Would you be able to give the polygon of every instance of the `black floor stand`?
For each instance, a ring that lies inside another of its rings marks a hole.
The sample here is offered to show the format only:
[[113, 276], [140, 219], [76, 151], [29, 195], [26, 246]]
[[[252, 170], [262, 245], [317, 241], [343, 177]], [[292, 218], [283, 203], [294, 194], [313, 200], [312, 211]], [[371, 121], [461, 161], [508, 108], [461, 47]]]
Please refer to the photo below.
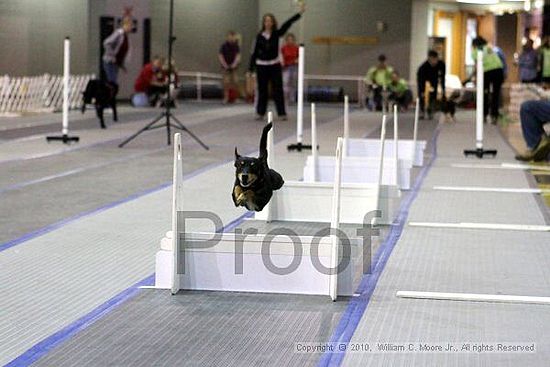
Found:
[[[205, 149], [209, 151], [209, 147], [202, 142], [196, 135], [178, 120], [170, 111], [170, 109], [166, 109], [168, 110], [164, 111], [152, 121], [148, 124], [118, 145], [121, 148], [142, 133], [147, 131], [165, 127], [167, 131], [167, 144], [170, 145], [171, 143], [171, 128], [178, 129], [186, 132]], [[164, 123], [156, 124], [163, 119], [165, 119]]]
[[[209, 151], [209, 147], [203, 143], [200, 139], [179, 121], [171, 112], [171, 108], [172, 102], [170, 94], [170, 87], [168, 87], [167, 94], [168, 96], [164, 102], [165, 106], [165, 111], [148, 124], [121, 143], [119, 144], [119, 148], [121, 148], [142, 133], [147, 131], [165, 127], [167, 131], [167, 144], [171, 145], [171, 128], [182, 130], [187, 133], [205, 149]], [[172, 86], [172, 76], [173, 72], [172, 67], [172, 52], [173, 44], [176, 38], [173, 36], [174, 0], [170, 0], [169, 19], [168, 55], [167, 61], [168, 65], [168, 86]], [[164, 123], [156, 124], [164, 118], [165, 119]]]
[[313, 146], [300, 143], [294, 143], [296, 144], [291, 144], [287, 146], [287, 150], [290, 151], [296, 151], [300, 152], [303, 150], [311, 150]]
[[69, 144], [73, 142], [79, 142], [79, 137], [77, 136], [69, 136], [66, 134], [58, 136], [46, 136], [47, 142], [54, 141], [61, 141], [65, 144]]
[[474, 155], [478, 158], [482, 159], [486, 155], [492, 156], [494, 158], [497, 154], [497, 150], [491, 149], [486, 150], [482, 148], [478, 148], [474, 150], [464, 150], [464, 155], [467, 157], [473, 155]]

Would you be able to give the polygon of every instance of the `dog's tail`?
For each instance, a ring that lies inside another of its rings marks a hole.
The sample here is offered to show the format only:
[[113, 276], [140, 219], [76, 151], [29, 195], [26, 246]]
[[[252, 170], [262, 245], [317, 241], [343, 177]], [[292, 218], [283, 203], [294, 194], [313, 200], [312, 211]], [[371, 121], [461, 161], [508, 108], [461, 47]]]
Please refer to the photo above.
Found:
[[260, 145], [259, 150], [260, 153], [259, 158], [262, 159], [267, 159], [268, 154], [267, 151], [267, 136], [273, 125], [271, 122], [270, 123], [266, 125], [263, 129], [262, 134], [260, 141]]

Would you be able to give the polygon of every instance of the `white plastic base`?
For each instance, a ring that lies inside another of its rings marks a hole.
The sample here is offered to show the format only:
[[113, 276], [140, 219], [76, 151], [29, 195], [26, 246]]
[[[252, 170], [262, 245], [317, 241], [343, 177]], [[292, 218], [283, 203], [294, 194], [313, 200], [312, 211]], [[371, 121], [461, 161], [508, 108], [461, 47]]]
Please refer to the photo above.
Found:
[[[179, 289], [197, 290], [253, 292], [323, 295], [328, 295], [329, 287], [329, 275], [321, 272], [313, 266], [310, 245], [312, 236], [299, 236], [302, 245], [302, 253], [294, 254], [294, 246], [289, 238], [280, 236], [273, 239], [269, 251], [269, 258], [273, 265], [282, 268], [288, 267], [298, 257], [300, 261], [297, 269], [285, 275], [275, 274], [264, 265], [262, 254], [266, 252], [262, 247], [263, 235], [249, 235], [243, 238], [242, 250], [236, 249], [234, 233], [224, 233], [220, 242], [208, 248], [186, 248], [184, 256], [186, 268], [179, 271]], [[355, 239], [352, 243], [352, 256], [349, 264], [338, 276], [337, 295], [351, 296], [354, 290], [353, 277], [356, 262], [362, 260], [362, 254], [359, 250], [359, 240]], [[156, 288], [171, 288], [174, 260], [172, 251], [159, 250], [156, 256]], [[330, 237], [320, 240], [318, 259], [323, 265], [328, 267], [330, 262]], [[213, 233], [189, 233], [181, 244], [188, 245], [194, 241], [212, 239]], [[236, 274], [236, 257], [242, 256], [242, 274]]]

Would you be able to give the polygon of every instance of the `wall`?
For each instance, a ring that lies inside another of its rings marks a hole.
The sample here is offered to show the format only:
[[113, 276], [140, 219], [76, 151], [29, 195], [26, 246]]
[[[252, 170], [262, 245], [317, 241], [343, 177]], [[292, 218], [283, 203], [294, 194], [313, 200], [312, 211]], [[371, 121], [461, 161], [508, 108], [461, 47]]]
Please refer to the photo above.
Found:
[[[409, 77], [410, 62], [411, 0], [363, 0], [359, 1], [347, 0], [324, 0], [309, 3], [303, 19], [304, 38], [306, 43], [306, 74], [339, 74], [364, 75], [369, 66], [374, 65], [379, 54], [384, 53], [388, 58], [388, 62], [398, 70], [405, 79]], [[311, 39], [317, 36], [379, 36], [379, 43], [375, 45], [316, 45], [311, 43]], [[260, 23], [261, 15], [267, 12], [274, 13], [280, 24], [295, 12], [292, 0], [259, 0], [259, 7], [258, 28]], [[381, 33], [376, 30], [376, 21], [384, 21], [387, 25], [387, 30]], [[299, 35], [300, 25], [296, 24], [291, 31]]]
[[1, 0], [0, 7], [0, 75], [6, 74], [15, 75], [35, 75], [47, 72], [58, 74], [62, 73], [63, 47], [63, 40], [66, 36], [70, 36], [72, 41], [72, 53], [71, 68], [74, 73], [80, 73], [89, 72], [87, 39], [88, 15], [88, 2], [81, 0]]
[[[243, 35], [242, 49], [243, 61], [247, 67], [249, 53], [253, 38], [257, 30], [257, 20], [258, 8], [256, 0], [218, 0], [214, 1], [196, 0], [176, 0], [174, 10], [174, 32], [176, 39], [174, 46], [174, 56], [179, 68], [191, 71], [221, 72], [217, 56], [220, 45], [224, 42], [227, 30], [234, 30]], [[166, 55], [167, 51], [169, 1], [152, 1], [150, 5], [152, 22], [152, 54]], [[239, 72], [243, 73], [246, 67], [242, 64]]]

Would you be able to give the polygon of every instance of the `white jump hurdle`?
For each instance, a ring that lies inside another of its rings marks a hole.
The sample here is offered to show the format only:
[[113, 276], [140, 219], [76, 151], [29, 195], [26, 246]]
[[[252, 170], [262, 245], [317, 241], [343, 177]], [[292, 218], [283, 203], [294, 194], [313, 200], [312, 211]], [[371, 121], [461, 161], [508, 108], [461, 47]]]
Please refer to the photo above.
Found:
[[[361, 183], [376, 184], [378, 181], [378, 167], [380, 160], [380, 150], [381, 140], [375, 140], [377, 144], [369, 144], [368, 141], [365, 145], [370, 147], [364, 153], [372, 153], [369, 155], [364, 154], [356, 156], [344, 156], [342, 171], [344, 183]], [[391, 149], [386, 149], [383, 164], [382, 185], [395, 186], [405, 190], [410, 189], [411, 179], [412, 159], [407, 159], [399, 158], [398, 151], [399, 147], [398, 140], [398, 130], [397, 111], [394, 111], [394, 138], [391, 146], [392, 152], [386, 153]], [[311, 155], [306, 159], [306, 163], [304, 169], [304, 181], [311, 182], [332, 182], [334, 178], [333, 173], [334, 172], [335, 160], [333, 156], [327, 156]], [[350, 130], [345, 128], [345, 132]], [[350, 143], [355, 144], [355, 142], [347, 142]], [[390, 157], [394, 159], [385, 159]]]
[[[360, 260], [362, 254], [359, 250], [362, 241], [351, 239], [351, 251], [344, 252], [335, 235], [323, 237], [303, 236], [276, 236], [272, 238], [265, 234], [205, 233], [187, 233], [182, 231], [184, 225], [182, 147], [180, 133], [175, 135], [174, 153], [172, 222], [172, 249], [158, 251], [156, 258], [156, 288], [170, 288], [173, 295], [182, 289], [195, 290], [205, 290], [329, 295], [333, 301], [339, 295], [351, 295], [354, 290], [353, 283], [354, 263]], [[334, 228], [339, 228], [340, 224], [341, 191], [340, 180], [336, 180], [331, 189], [333, 195], [328, 200], [328, 205], [322, 208], [328, 212], [327, 228], [329, 223]], [[276, 267], [283, 268], [298, 262], [295, 270], [284, 275], [273, 272], [265, 263], [266, 256]], [[319, 271], [315, 264], [321, 264], [328, 269], [341, 261], [349, 261], [347, 267], [339, 273]], [[343, 141], [339, 138], [335, 155], [341, 159]], [[273, 154], [273, 138], [271, 130], [269, 140], [269, 148]], [[241, 272], [236, 267], [237, 259], [241, 259]], [[303, 245], [296, 249], [293, 240]], [[281, 191], [289, 190], [287, 182]], [[319, 217], [312, 217], [318, 223]], [[316, 213], [315, 209], [311, 207], [311, 212]], [[272, 204], [263, 209], [275, 206]], [[311, 245], [317, 241], [319, 245]], [[338, 171], [335, 176], [340, 176]]]
[[[286, 181], [282, 189], [275, 192], [270, 205], [254, 215], [256, 219], [265, 221], [330, 222], [331, 218], [331, 199], [333, 195], [333, 186], [335, 181], [335, 172], [340, 171], [342, 175], [341, 204], [343, 211], [340, 218], [341, 223], [354, 224], [363, 224], [365, 214], [378, 209], [383, 210], [383, 215], [389, 211], [388, 206], [389, 198], [398, 196], [396, 188], [381, 186], [379, 180], [368, 183], [363, 182], [357, 183], [351, 183], [345, 178], [346, 167], [344, 163], [348, 158], [331, 157], [333, 163], [331, 167], [333, 171], [330, 175], [331, 179], [323, 182], [316, 182], [312, 178], [318, 174], [323, 176], [329, 169], [319, 165], [311, 165], [311, 174], [302, 181]], [[312, 103], [312, 146], [317, 147], [316, 132], [315, 105]], [[382, 166], [383, 156], [379, 155], [379, 159], [376, 163], [373, 177], [380, 178], [379, 170]], [[268, 148], [272, 146], [273, 136], [273, 129], [268, 136]], [[270, 151], [269, 155], [272, 167], [274, 160], [274, 152]], [[385, 136], [385, 116], [381, 136]], [[313, 157], [318, 157], [317, 149], [313, 149]], [[385, 145], [381, 144], [379, 153], [383, 152]], [[387, 219], [380, 222], [385, 223], [391, 220]], [[321, 169], [316, 172], [316, 167]]]
[[[422, 140], [418, 142], [417, 138], [419, 109], [419, 102], [418, 97], [416, 101], [413, 138], [412, 140], [404, 139], [398, 139], [398, 155], [399, 159], [408, 160], [412, 161], [413, 166], [422, 166], [424, 159], [424, 152], [426, 148], [426, 141]], [[379, 152], [379, 141], [376, 139], [371, 139], [349, 138], [349, 126], [345, 126], [350, 123], [345, 119], [344, 133], [345, 145], [347, 149], [345, 152], [345, 156], [365, 156], [369, 157], [374, 156]], [[387, 151], [386, 149], [387, 158], [390, 158], [394, 150], [394, 140], [386, 140]]]

